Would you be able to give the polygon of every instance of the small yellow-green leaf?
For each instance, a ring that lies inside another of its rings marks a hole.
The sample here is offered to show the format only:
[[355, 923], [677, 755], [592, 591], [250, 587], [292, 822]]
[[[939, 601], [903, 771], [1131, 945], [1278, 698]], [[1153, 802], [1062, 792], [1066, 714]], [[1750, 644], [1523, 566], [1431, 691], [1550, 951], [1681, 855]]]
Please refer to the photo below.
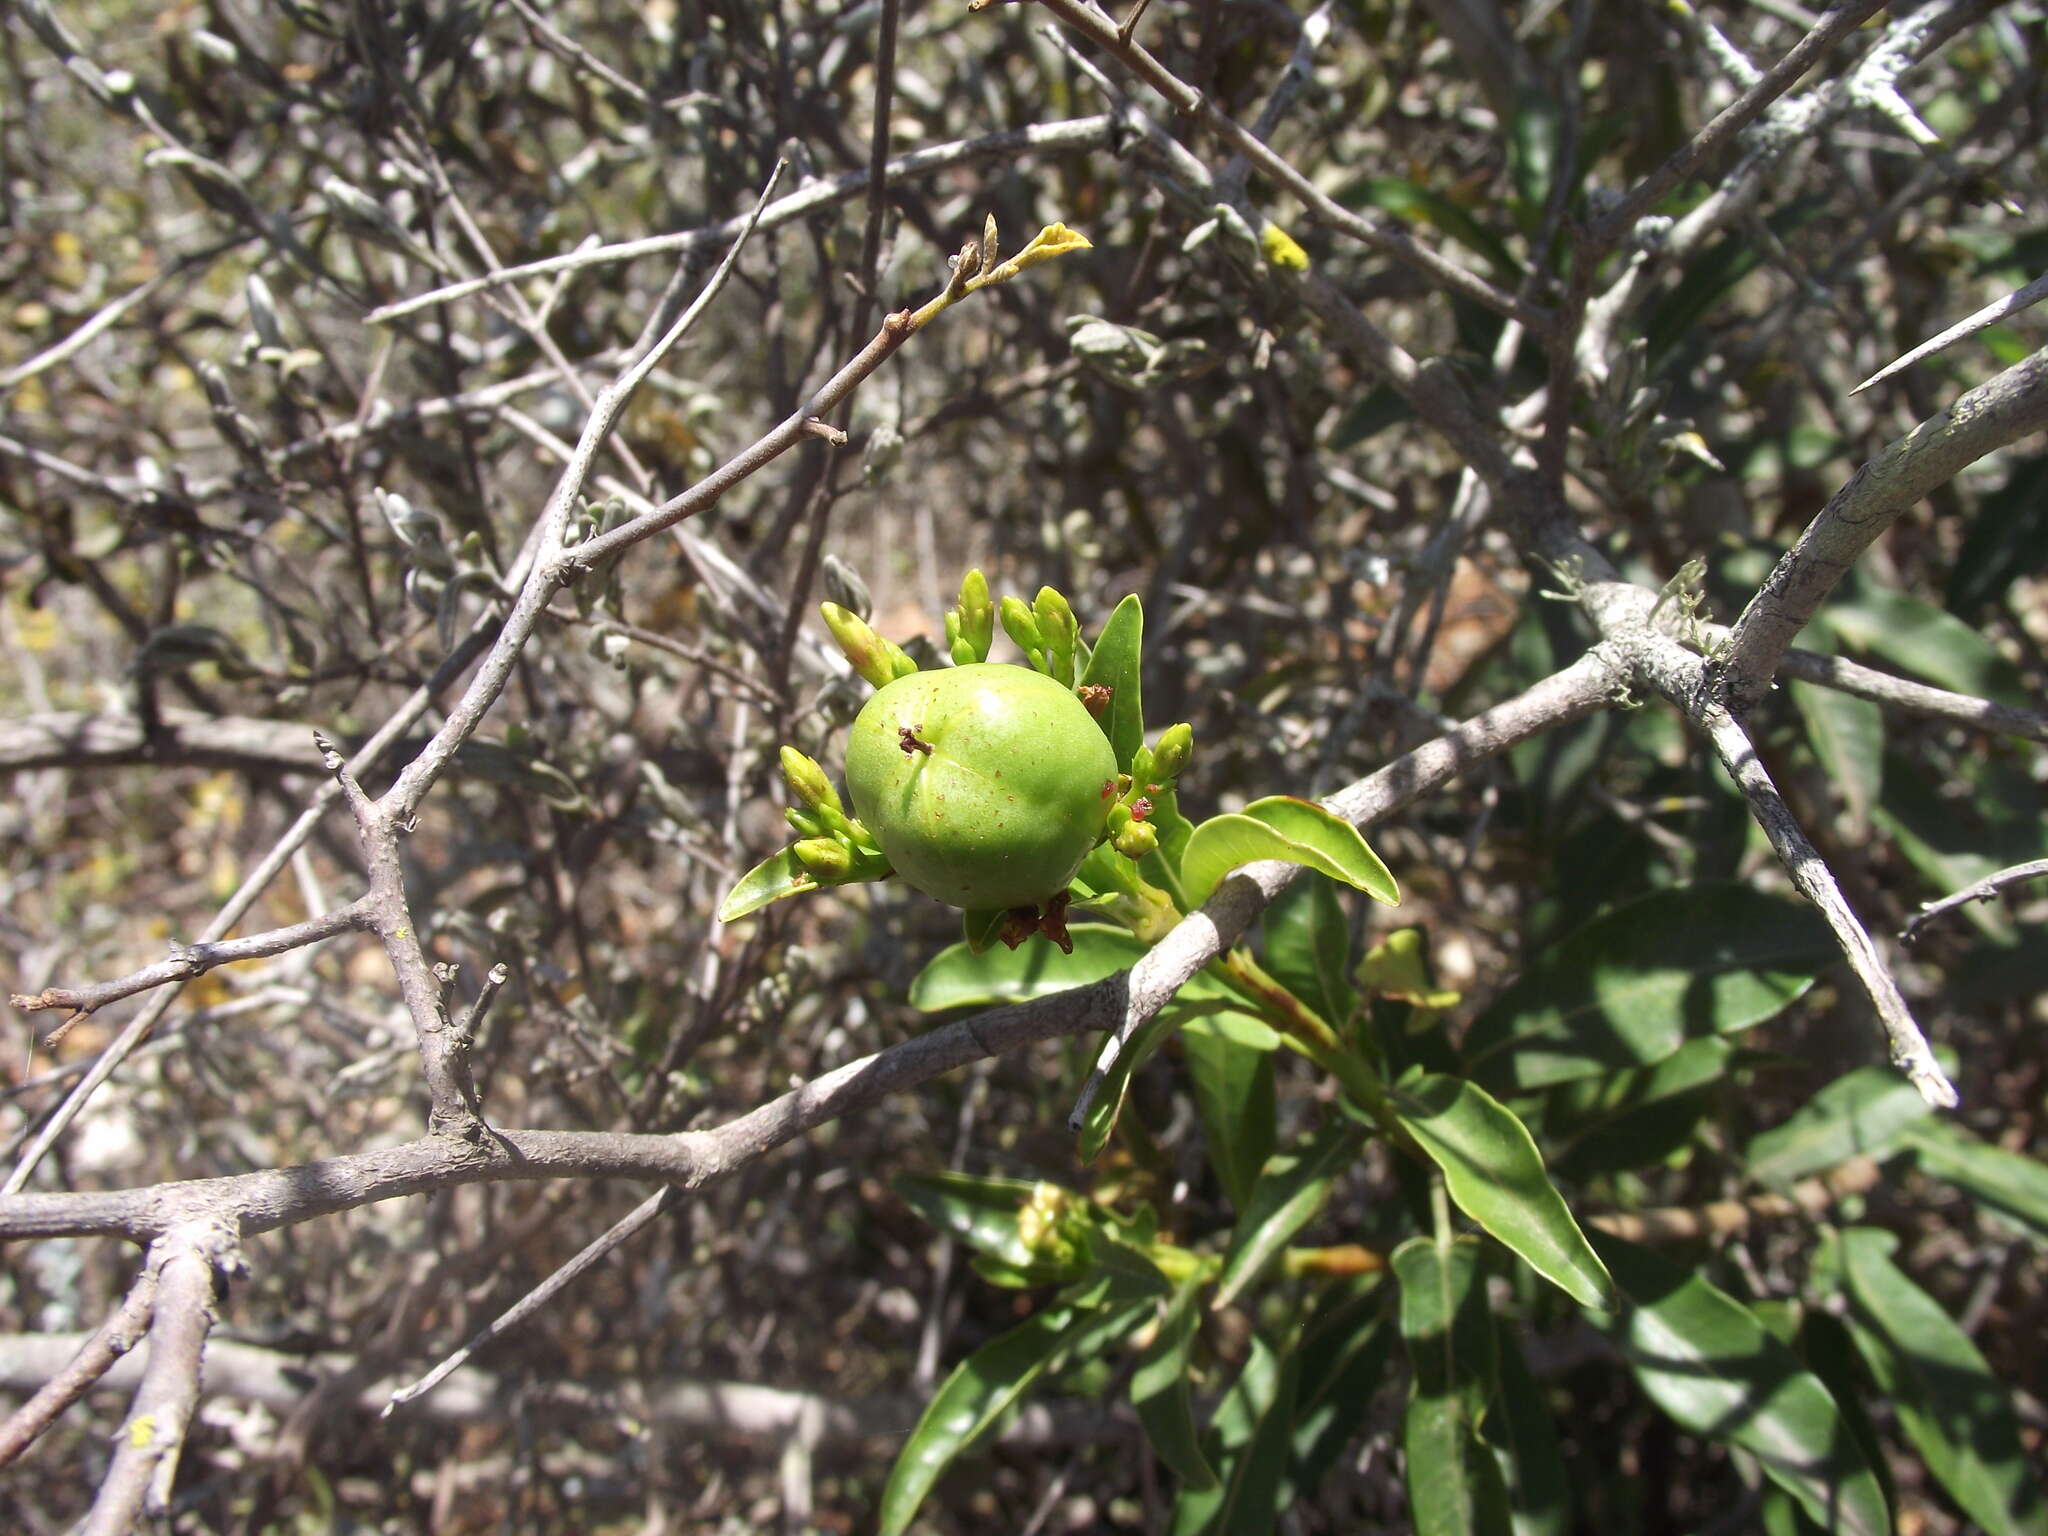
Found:
[[796, 861], [793, 850], [786, 848], [747, 872], [726, 896], [718, 912], [719, 922], [732, 922], [776, 901], [816, 888], [816, 880]]
[[1308, 271], [1312, 263], [1306, 251], [1286, 231], [1276, 224], [1269, 222], [1262, 227], [1259, 240], [1261, 253], [1270, 266], [1293, 271]]
[[1181, 858], [1180, 877], [1191, 908], [1205, 902], [1225, 875], [1244, 864], [1271, 858], [1314, 868], [1363, 891], [1385, 905], [1399, 904], [1399, 889], [1393, 877], [1355, 827], [1316, 803], [1287, 796], [1272, 796], [1251, 803], [1241, 812], [1216, 816], [1196, 827]]

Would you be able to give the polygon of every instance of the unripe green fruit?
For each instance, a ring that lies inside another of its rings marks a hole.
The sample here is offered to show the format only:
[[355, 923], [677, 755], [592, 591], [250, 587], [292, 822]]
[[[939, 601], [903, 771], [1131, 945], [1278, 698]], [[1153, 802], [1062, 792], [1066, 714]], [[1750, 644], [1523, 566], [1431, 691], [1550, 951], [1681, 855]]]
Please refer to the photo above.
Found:
[[916, 673], [883, 687], [866, 705], [852, 727], [847, 754], [847, 781], [855, 813], [874, 834], [891, 866], [908, 884], [944, 903], [971, 910], [1032, 906], [1062, 892], [1102, 834], [1116, 791], [1117, 763], [1107, 737], [1070, 688], [1025, 667], [984, 663]]

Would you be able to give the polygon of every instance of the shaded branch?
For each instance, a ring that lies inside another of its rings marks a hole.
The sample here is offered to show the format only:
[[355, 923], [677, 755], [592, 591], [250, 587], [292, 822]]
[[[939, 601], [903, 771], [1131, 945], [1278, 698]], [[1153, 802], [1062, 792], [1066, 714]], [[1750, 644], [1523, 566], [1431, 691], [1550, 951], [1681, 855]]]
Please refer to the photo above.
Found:
[[304, 725], [257, 718], [209, 715], [201, 711], [163, 708], [153, 728], [136, 716], [93, 713], [45, 713], [0, 721], [0, 772], [61, 767], [111, 767], [133, 764], [188, 765], [251, 771], [317, 772], [321, 764]]
[[[45, 1362], [22, 1371], [22, 1379], [6, 1381], [8, 1388], [34, 1392], [0, 1427], [0, 1469], [15, 1461], [68, 1407], [97, 1385], [128, 1385], [108, 1379], [111, 1371], [144, 1337], [155, 1308], [159, 1267], [146, 1264], [117, 1310], [96, 1333], [65, 1341], [65, 1349]], [[22, 1365], [23, 1352], [0, 1346], [0, 1371]]]
[[1989, 901], [2008, 886], [2048, 875], [2048, 859], [2023, 862], [1999, 870], [1970, 886], [1938, 900], [1924, 904], [1920, 912], [1911, 917], [1901, 935], [1907, 942], [1916, 939], [1923, 925], [1951, 911], [1975, 901]]

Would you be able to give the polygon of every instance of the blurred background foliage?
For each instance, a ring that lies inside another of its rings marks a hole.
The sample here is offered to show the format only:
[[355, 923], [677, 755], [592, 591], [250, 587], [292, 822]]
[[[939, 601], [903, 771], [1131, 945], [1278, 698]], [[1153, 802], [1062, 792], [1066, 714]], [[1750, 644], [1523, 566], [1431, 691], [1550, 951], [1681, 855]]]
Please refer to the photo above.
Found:
[[[958, 925], [915, 893], [868, 886], [715, 927], [718, 895], [779, 840], [778, 742], [828, 761], [858, 700], [812, 618], [826, 553], [857, 570], [890, 637], [930, 636], [968, 564], [1012, 591], [1059, 585], [1092, 629], [1127, 591], [1145, 599], [1149, 716], [1195, 724], [1190, 814], [1333, 788], [1572, 659], [1589, 631], [1494, 526], [1471, 527], [1455, 457], [1325, 339], [1290, 278], [1169, 173], [1031, 7], [904, 6], [888, 135], [893, 155], [1048, 126], [892, 179], [874, 293], [860, 284], [865, 194], [832, 195], [756, 234], [717, 306], [635, 403], [601, 470], [590, 526], [683, 488], [789, 411], [895, 307], [937, 291], [946, 258], [992, 211], [1011, 245], [1058, 218], [1095, 244], [934, 324], [855, 397], [846, 448], [812, 444], [564, 599], [406, 847], [414, 913], [466, 993], [494, 962], [512, 970], [477, 1056], [490, 1116], [506, 1124], [664, 1130], [725, 1121], [802, 1078], [920, 1030], [908, 985]], [[308, 801], [313, 726], [355, 749], [486, 619], [596, 391], [672, 293], [692, 292], [786, 154], [782, 198], [867, 165], [878, 3], [71, 4], [13, 0], [0, 54], [0, 713], [240, 722], [172, 752], [13, 754], [0, 821], [0, 942], [16, 988], [123, 974], [198, 932]], [[256, 1239], [221, 1338], [349, 1364], [297, 1400], [210, 1395], [182, 1470], [187, 1529], [262, 1531], [867, 1529], [900, 1440], [951, 1365], [1031, 1312], [1033, 1293], [991, 1287], [890, 1182], [953, 1168], [1149, 1199], [1181, 1244], [1221, 1246], [1237, 1214], [1210, 1124], [1165, 1055], [1133, 1087], [1146, 1145], [1083, 1169], [1062, 1126], [1093, 1048], [1081, 1041], [996, 1060], [819, 1134], [703, 1192], [480, 1361], [501, 1389], [486, 1411], [363, 1416], [356, 1394], [445, 1353], [642, 1198], [632, 1187], [493, 1184], [369, 1208]], [[2048, 36], [2038, 4], [1961, 6], [1909, 90], [1939, 149], [1855, 115], [1794, 148], [1749, 216], [1657, 284], [1605, 389], [1578, 402], [1567, 490], [1590, 535], [1651, 585], [1702, 557], [1706, 615], [1728, 622], [1781, 549], [1864, 458], [2042, 338], [2025, 314], [1859, 397], [1847, 391], [1904, 349], [2048, 268]], [[1500, 284], [1541, 293], [1577, 223], [1654, 166], [1732, 94], [1698, 26], [1647, 6], [1346, 0], [1271, 140], [1333, 198], [1390, 214]], [[1373, 834], [1408, 897], [1397, 914], [1324, 889], [1354, 963], [1397, 926], [1425, 929], [1434, 986], [1459, 995], [1436, 1028], [1468, 1053], [1510, 985], [1617, 909], [1710, 881], [1785, 887], [1732, 787], [1655, 703], [1532, 740]], [[1980, 1170], [2041, 1166], [2048, 913], [2026, 892], [1931, 927], [1897, 971], [1964, 1089], [1957, 1131], [1912, 1126], [1784, 1166], [1805, 1178], [1861, 1152], [1886, 1168], [1827, 1217], [1893, 1236], [1856, 1274], [1909, 1275], [1995, 1365], [2025, 1464], [2043, 1466], [2048, 1214]], [[410, 1031], [374, 942], [354, 937], [201, 978], [44, 1163], [33, 1187], [106, 1188], [296, 1162], [414, 1135], [420, 1116]], [[2040, 748], [1793, 685], [1756, 720], [1761, 751], [1871, 929], [2044, 846]], [[2038, 708], [2048, 685], [2048, 457], [2035, 440], [1967, 472], [1882, 542], [1804, 642], [1977, 696]], [[1764, 1188], [1756, 1147], [1877, 1056], [1861, 995], [1818, 959], [1781, 1012], [1665, 1087], [1605, 1078], [1612, 1103], [1551, 1101], [1544, 1150], [1582, 1211], [1697, 1206]], [[1795, 1529], [1749, 1453], [1666, 1416], [1554, 1292], [1503, 1266], [1478, 1281], [1550, 1417], [1576, 1506], [1554, 1530]], [[936, 1486], [921, 1529], [1167, 1530], [1176, 1484], [1118, 1412], [1131, 1360], [1114, 1353], [1041, 1382], [1046, 1415]], [[1976, 1528], [1830, 1310], [1836, 1250], [1797, 1214], [1663, 1253], [1748, 1302], [1853, 1404], [1905, 1530]], [[1311, 225], [1253, 176], [1251, 189], [1313, 265], [1400, 341], [1506, 409], [1544, 382], [1543, 354], [1493, 315]], [[1331, 1444], [1297, 1441], [1286, 1531], [1406, 1528], [1398, 1446], [1407, 1367], [1389, 1351]], [[1141, 24], [1147, 47], [1249, 124], [1302, 44], [1306, 10], [1270, 0], [1160, 0]], [[1205, 1411], [1274, 1349], [1332, 1324], [1363, 1283], [1287, 1274], [1201, 1324], [1191, 1381]], [[94, 1327], [131, 1273], [112, 1244], [11, 1249], [0, 1319], [14, 1333]], [[9, 1528], [59, 1532], [83, 1510], [119, 1407], [77, 1409], [0, 1491]], [[802, 1437], [662, 1419], [666, 1384], [766, 1384], [861, 1407], [854, 1425]], [[96, 1015], [45, 1051], [21, 1018], [0, 1112], [10, 1162], [117, 1027]], [[1352, 1165], [1297, 1241], [1389, 1251], [1416, 1222], [1415, 1191], [1379, 1156]], [[331, 817], [244, 925], [288, 924], [359, 889], [354, 835]], [[1700, 10], [1760, 63], [1801, 36], [1802, 9], [1784, 2]], [[1320, 1119], [1323, 1085], [1283, 1057], [1270, 1084], [1280, 1147]], [[569, 267], [372, 321], [383, 306], [502, 267], [580, 255]], [[689, 253], [605, 254], [620, 242], [708, 228]]]

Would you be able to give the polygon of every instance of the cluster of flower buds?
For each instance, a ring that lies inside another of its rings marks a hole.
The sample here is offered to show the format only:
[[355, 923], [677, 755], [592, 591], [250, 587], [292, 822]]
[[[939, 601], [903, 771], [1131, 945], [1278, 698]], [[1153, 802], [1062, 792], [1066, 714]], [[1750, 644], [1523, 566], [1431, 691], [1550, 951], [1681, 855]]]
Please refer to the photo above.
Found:
[[1110, 842], [1117, 852], [1136, 862], [1157, 849], [1158, 837], [1155, 826], [1148, 820], [1158, 796], [1170, 790], [1192, 754], [1192, 729], [1186, 722], [1168, 728], [1155, 747], [1139, 747], [1133, 758], [1131, 774], [1119, 776], [1119, 798], [1110, 810], [1107, 825]]
[[793, 747], [783, 746], [779, 755], [783, 777], [796, 803], [785, 811], [787, 821], [800, 836], [790, 849], [798, 864], [820, 884], [833, 885], [882, 879], [893, 871], [873, 836], [859, 820], [846, 814], [836, 789], [819, 764]]
[[1075, 686], [1079, 636], [1078, 624], [1067, 598], [1050, 586], [1042, 587], [1031, 605], [1014, 596], [1003, 597], [999, 613], [1004, 630], [1024, 654], [1030, 667], [1069, 688]]
[[1040, 1180], [1018, 1213], [1017, 1231], [1020, 1242], [1038, 1262], [1063, 1267], [1080, 1259], [1088, 1225], [1083, 1198], [1071, 1190]]
[[993, 641], [995, 609], [985, 577], [979, 568], [968, 570], [962, 581], [958, 605], [945, 614], [945, 635], [948, 651], [956, 665], [972, 665], [986, 662]]
[[859, 675], [878, 689], [899, 678], [919, 671], [917, 664], [903, 649], [881, 635], [856, 613], [834, 602], [821, 603], [821, 613], [836, 643]]

